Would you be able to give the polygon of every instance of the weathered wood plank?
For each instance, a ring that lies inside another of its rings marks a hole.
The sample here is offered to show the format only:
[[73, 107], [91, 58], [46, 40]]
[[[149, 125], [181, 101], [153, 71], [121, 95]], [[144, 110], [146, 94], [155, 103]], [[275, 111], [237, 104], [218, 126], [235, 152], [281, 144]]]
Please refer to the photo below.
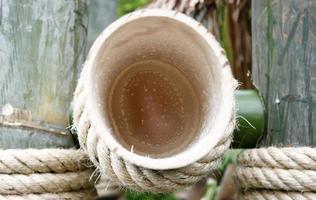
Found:
[[265, 101], [267, 112], [267, 123], [266, 136], [263, 141], [263, 145], [299, 146], [304, 145], [316, 146], [316, 38], [316, 1], [310, 0], [304, 0], [300, 1], [292, 0], [254, 0], [252, 11], [253, 57], [253, 79], [255, 84], [261, 92]]

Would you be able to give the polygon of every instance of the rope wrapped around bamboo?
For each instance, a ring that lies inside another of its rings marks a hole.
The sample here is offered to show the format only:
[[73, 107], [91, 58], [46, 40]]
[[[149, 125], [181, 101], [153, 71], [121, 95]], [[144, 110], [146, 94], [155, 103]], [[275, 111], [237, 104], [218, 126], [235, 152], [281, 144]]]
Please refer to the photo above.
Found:
[[291, 148], [284, 148], [268, 147], [270, 148], [265, 148], [246, 150], [241, 153], [238, 158], [238, 166], [236, 170], [236, 181], [240, 187], [241, 193], [239, 197], [241, 199], [311, 199], [315, 199], [316, 195], [316, 148], [305, 147]]
[[92, 177], [93, 169], [90, 169], [91, 163], [89, 163], [87, 155], [83, 151], [70, 149], [11, 149], [0, 151], [0, 199], [77, 199], [81, 197], [89, 199], [96, 195], [94, 187], [94, 181]]
[[[225, 108], [226, 118], [220, 121], [225, 127], [221, 137], [213, 149], [209, 152], [201, 159], [186, 166], [177, 168], [162, 170], [143, 167], [135, 163], [130, 162], [122, 157], [118, 156], [115, 149], [109, 147], [107, 143], [108, 138], [104, 137], [104, 132], [111, 132], [110, 128], [105, 131], [100, 131], [95, 120], [96, 116], [92, 115], [88, 107], [89, 102], [87, 99], [91, 94], [87, 88], [88, 84], [89, 71], [93, 64], [91, 64], [94, 58], [91, 54], [98, 51], [99, 45], [110, 33], [103, 32], [96, 41], [97, 45], [92, 46], [90, 53], [81, 73], [74, 96], [74, 127], [78, 134], [80, 145], [87, 153], [89, 157], [101, 174], [111, 180], [111, 184], [116, 184], [120, 187], [126, 187], [131, 188], [137, 191], [156, 192], [170, 192], [190, 186], [205, 177], [212, 174], [216, 171], [224, 153], [229, 149], [235, 124], [234, 106], [229, 99], [233, 99], [234, 91], [237, 86], [237, 82], [233, 79], [227, 59], [223, 50], [212, 35], [202, 26], [198, 23], [180, 13], [171, 11], [144, 9], [128, 15], [118, 21], [123, 24], [127, 24], [135, 19], [149, 16], [154, 17], [158, 16], [186, 21], [186, 25], [189, 24], [193, 30], [197, 31], [214, 49], [214, 53], [220, 64], [219, 69], [219, 76], [223, 85], [221, 89], [224, 94], [229, 96], [224, 100], [229, 102]], [[110, 25], [109, 30], [118, 26], [118, 22], [114, 25]], [[100, 104], [95, 104], [98, 108], [102, 109]], [[102, 75], [102, 72], [97, 73]]]
[[[105, 143], [100, 139], [94, 131], [89, 121], [83, 122], [90, 129], [78, 129], [79, 136], [79, 138], [86, 137], [80, 140], [81, 146], [86, 149], [91, 160], [104, 176], [108, 177], [111, 182], [109, 184], [113, 185], [117, 184], [117, 187], [128, 187], [138, 191], [153, 192], [170, 192], [182, 189], [192, 185], [208, 175], [213, 175], [216, 173], [218, 165], [223, 155], [229, 148], [231, 141], [231, 136], [230, 134], [234, 127], [233, 122], [230, 127], [228, 127], [226, 136], [216, 147], [216, 148], [202, 159], [186, 167], [172, 170], [154, 170], [143, 168], [128, 162], [117, 156], [107, 148]], [[80, 122], [84, 121], [82, 115]], [[79, 131], [80, 130], [87, 130], [84, 132]], [[86, 146], [82, 145], [86, 144]]]

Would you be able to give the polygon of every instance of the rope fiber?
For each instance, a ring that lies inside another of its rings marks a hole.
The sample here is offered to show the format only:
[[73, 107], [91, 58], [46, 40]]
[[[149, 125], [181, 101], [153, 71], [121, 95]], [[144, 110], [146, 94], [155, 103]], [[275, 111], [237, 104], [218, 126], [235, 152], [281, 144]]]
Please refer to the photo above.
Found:
[[0, 150], [0, 200], [5, 199], [78, 199], [82, 197], [84, 199], [92, 199], [92, 196], [96, 196], [92, 174], [93, 174], [93, 169], [88, 169], [92, 164], [89, 162], [88, 157], [83, 151], [70, 149], [9, 149], [9, 150]]
[[236, 174], [236, 180], [241, 192], [238, 199], [254, 199], [267, 200], [274, 199], [289, 200], [300, 199], [305, 200], [316, 199], [316, 148], [305, 147], [291, 148], [284, 148], [268, 147], [270, 148], [265, 148], [245, 150], [238, 156]]

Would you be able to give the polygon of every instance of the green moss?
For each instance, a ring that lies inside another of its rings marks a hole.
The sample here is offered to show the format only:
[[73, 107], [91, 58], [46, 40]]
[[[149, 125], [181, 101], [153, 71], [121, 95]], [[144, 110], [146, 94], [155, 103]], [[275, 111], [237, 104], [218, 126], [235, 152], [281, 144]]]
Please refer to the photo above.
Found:
[[138, 8], [142, 7], [146, 5], [151, 1], [149, 0], [119, 0], [117, 8], [117, 14], [119, 17], [124, 15], [137, 9]]

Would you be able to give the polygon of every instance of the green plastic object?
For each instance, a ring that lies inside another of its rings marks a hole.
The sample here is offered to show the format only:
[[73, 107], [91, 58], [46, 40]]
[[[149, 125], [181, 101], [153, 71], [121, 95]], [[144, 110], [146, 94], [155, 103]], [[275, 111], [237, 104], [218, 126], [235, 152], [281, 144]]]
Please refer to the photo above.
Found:
[[236, 101], [237, 121], [237, 125], [234, 132], [234, 137], [233, 148], [251, 148], [255, 147], [259, 139], [263, 133], [265, 124], [265, 112], [264, 107], [263, 100], [257, 90], [237, 90], [235, 94]]

